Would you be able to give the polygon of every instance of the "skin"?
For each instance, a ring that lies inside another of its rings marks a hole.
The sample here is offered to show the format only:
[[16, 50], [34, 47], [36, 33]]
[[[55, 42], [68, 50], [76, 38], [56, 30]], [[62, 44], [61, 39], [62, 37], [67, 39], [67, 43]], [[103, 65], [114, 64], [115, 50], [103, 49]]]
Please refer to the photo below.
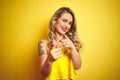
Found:
[[60, 18], [56, 21], [55, 25], [56, 33], [55, 31], [55, 36], [56, 36], [54, 41], [53, 42], [53, 46], [51, 50], [50, 50], [48, 54], [47, 52], [47, 48], [46, 50], [47, 46], [47, 41], [45, 40], [42, 41], [42, 45], [41, 48], [43, 48], [38, 50], [42, 50], [43, 54], [40, 56], [40, 60], [41, 66], [40, 64], [40, 69], [42, 76], [46, 77], [49, 76], [50, 73], [52, 68], [52, 63], [56, 60], [62, 56], [63, 56], [62, 53], [62, 52], [61, 48], [56, 45], [58, 44], [65, 47], [70, 49], [71, 51], [71, 59], [73, 63], [74, 67], [75, 70], [79, 69], [81, 66], [81, 59], [80, 55], [77, 51], [73, 43], [65, 34], [71, 27], [71, 26], [73, 19], [71, 14], [66, 12], [62, 14]]

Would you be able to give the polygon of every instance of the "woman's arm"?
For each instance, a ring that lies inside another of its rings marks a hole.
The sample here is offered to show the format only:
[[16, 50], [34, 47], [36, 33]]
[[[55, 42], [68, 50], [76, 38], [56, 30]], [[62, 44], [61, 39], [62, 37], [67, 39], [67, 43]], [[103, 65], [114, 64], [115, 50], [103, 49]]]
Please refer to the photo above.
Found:
[[54, 44], [51, 50], [50, 49], [48, 53], [47, 48], [47, 42], [46, 41], [42, 41], [39, 43], [39, 47], [40, 59], [40, 71], [42, 75], [42, 76], [46, 77], [50, 75], [48, 74], [50, 74], [52, 69], [52, 65], [53, 61], [54, 61], [61, 57], [62, 55], [62, 53], [61, 48], [55, 48]]
[[79, 53], [77, 51], [74, 45], [73, 46], [71, 49], [71, 58], [74, 65], [74, 69], [76, 69], [76, 70], [80, 69], [82, 61], [81, 62], [81, 57]]
[[42, 76], [46, 77], [50, 74], [52, 66], [52, 65], [48, 58], [47, 47], [47, 43], [44, 39], [43, 41], [40, 41], [38, 47], [39, 52], [40, 56], [40, 72], [42, 75]]
[[80, 55], [77, 51], [72, 41], [65, 35], [64, 34], [65, 39], [61, 41], [63, 45], [71, 50], [71, 57], [74, 67], [74, 69], [77, 69], [75, 70], [80, 69], [81, 65], [81, 59]]
[[46, 56], [45, 58], [45, 54], [43, 58], [43, 56], [41, 56], [40, 61], [41, 62], [40, 71], [43, 77], [45, 77], [49, 76], [49, 75], [51, 72], [52, 67], [52, 63]]

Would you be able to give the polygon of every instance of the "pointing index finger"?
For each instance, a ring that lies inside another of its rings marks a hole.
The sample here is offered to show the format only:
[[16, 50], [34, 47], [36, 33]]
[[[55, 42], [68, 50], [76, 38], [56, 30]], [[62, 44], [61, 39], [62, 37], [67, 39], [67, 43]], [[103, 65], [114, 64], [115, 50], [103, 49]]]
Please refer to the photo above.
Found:
[[67, 35], [64, 35], [64, 38], [69, 39]]

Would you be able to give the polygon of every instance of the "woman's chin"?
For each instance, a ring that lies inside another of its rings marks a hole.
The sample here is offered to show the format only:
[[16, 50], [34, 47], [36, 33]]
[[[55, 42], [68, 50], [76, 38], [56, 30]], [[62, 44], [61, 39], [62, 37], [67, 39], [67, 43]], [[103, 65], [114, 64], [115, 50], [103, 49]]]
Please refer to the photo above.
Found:
[[65, 35], [65, 32], [62, 32], [59, 34], [64, 35]]
[[61, 32], [57, 32], [59, 33], [57, 34], [64, 35], [67, 33], [62, 31]]

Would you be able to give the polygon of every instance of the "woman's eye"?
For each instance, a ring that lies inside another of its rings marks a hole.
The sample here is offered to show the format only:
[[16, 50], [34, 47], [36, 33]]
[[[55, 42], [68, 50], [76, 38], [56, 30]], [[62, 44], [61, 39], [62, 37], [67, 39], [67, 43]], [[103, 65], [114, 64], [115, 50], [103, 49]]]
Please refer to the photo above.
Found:
[[63, 22], [67, 22], [67, 20], [63, 20]]
[[69, 22], [69, 25], [72, 25], [72, 22]]

